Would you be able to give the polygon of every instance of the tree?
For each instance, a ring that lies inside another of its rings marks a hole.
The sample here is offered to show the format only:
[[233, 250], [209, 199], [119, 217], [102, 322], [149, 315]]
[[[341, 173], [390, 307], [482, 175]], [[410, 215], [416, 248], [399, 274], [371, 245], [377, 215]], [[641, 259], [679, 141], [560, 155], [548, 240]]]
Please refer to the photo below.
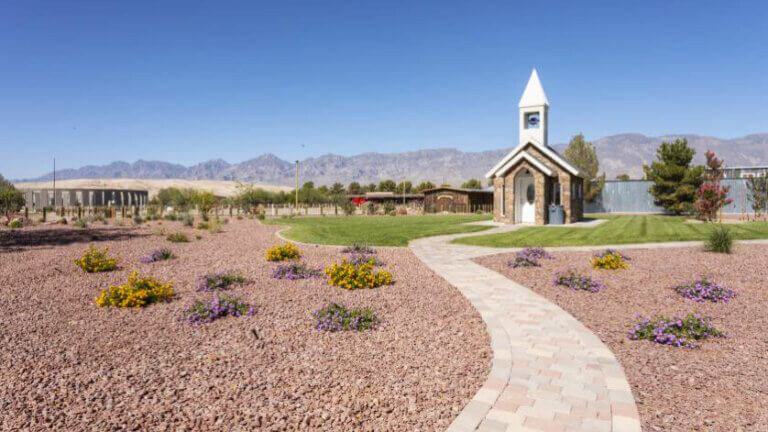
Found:
[[352, 182], [348, 185], [347, 189], [348, 193], [352, 195], [358, 195], [362, 193], [362, 189], [361, 185], [357, 182]]
[[462, 184], [461, 186], [462, 188], [473, 189], [482, 189], [482, 184], [481, 180], [477, 179], [470, 179]]
[[718, 216], [719, 211], [726, 205], [734, 201], [727, 196], [731, 186], [722, 186], [721, 182], [724, 177], [723, 167], [723, 160], [716, 157], [715, 153], [709, 149], [705, 155], [707, 160], [706, 163], [707, 168], [702, 175], [703, 181], [697, 192], [697, 198], [694, 204], [694, 208], [698, 218], [707, 221], [714, 221]]
[[397, 193], [411, 193], [412, 189], [412, 183], [409, 181], [406, 181], [398, 183], [397, 188]]
[[417, 193], [422, 192], [425, 190], [436, 188], [434, 184], [428, 181], [423, 181], [425, 182], [422, 182], [413, 189], [413, 191]]
[[396, 183], [392, 180], [384, 180], [379, 183], [378, 190], [382, 192], [396, 192], [397, 188], [397, 187]]
[[616, 180], [623, 181], [628, 181], [630, 180], [630, 176], [627, 174], [620, 174], [616, 176]]
[[704, 169], [702, 166], [690, 166], [696, 150], [688, 146], [687, 139], [678, 139], [673, 143], [663, 142], [656, 152], [657, 161], [652, 162], [650, 166], [643, 167], [647, 179], [655, 183], [649, 188], [649, 192], [654, 198], [654, 204], [674, 214], [688, 213], [692, 210], [697, 190], [702, 182], [702, 173]]
[[218, 200], [212, 192], [208, 191], [194, 191], [191, 195], [191, 202], [196, 205], [198, 209], [204, 216], [208, 214], [209, 211], [216, 207]]
[[593, 146], [590, 142], [585, 141], [583, 134], [580, 133], [571, 139], [563, 155], [567, 161], [579, 169], [584, 175], [584, 198], [586, 202], [592, 202], [600, 195], [605, 183], [605, 174], [598, 176], [599, 166], [599, 161], [595, 150]]
[[159, 191], [157, 196], [157, 200], [161, 206], [161, 214], [165, 207], [171, 206], [178, 211], [186, 211], [190, 206], [194, 204], [192, 201], [194, 192], [194, 190], [188, 188], [186, 189], [181, 189], [174, 187], [167, 188], [164, 188]]
[[765, 211], [768, 210], [768, 175], [763, 174], [761, 175], [748, 177], [746, 186], [751, 202], [751, 206], [756, 218], [760, 218]]
[[23, 193], [17, 189], [16, 189], [14, 185], [8, 181], [0, 174], [0, 212], [9, 218], [11, 214], [18, 212], [25, 204], [25, 199]]
[[365, 189], [363, 192], [375, 192], [376, 190], [376, 184], [374, 183], [370, 183]]

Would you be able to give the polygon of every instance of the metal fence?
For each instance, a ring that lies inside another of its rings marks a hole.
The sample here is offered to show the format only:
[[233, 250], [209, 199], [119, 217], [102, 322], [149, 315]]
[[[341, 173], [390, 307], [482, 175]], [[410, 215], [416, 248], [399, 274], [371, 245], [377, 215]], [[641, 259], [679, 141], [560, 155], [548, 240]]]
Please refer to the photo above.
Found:
[[[592, 203], [585, 203], [585, 213], [663, 213], [664, 209], [653, 204], [653, 196], [647, 191], [654, 182], [642, 180], [633, 180], [631, 181], [607, 181], [599, 197]], [[734, 214], [743, 214], [752, 213], [752, 204], [746, 187], [747, 179], [724, 179], [721, 183], [725, 186], [730, 186], [729, 197], [734, 201], [723, 208], [723, 213]]]

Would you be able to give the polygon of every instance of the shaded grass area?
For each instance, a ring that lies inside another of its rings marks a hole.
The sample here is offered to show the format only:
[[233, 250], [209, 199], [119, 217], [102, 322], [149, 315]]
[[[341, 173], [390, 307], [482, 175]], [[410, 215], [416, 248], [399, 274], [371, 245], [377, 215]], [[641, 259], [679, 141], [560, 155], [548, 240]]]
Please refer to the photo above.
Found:
[[422, 237], [481, 231], [490, 228], [486, 226], [462, 225], [466, 223], [491, 219], [491, 215], [434, 215], [412, 216], [349, 216], [327, 217], [303, 217], [280, 219], [267, 219], [264, 224], [289, 226], [292, 228], [281, 233], [284, 237], [292, 240], [309, 243], [341, 245], [349, 245], [357, 243], [375, 246], [406, 246], [410, 240]]
[[[495, 247], [570, 246], [669, 242], [674, 241], [703, 241], [716, 225], [709, 223], [687, 223], [685, 217], [654, 215], [638, 215], [636, 216], [603, 216], [599, 218], [608, 220], [597, 227], [589, 228], [549, 227], [529, 227], [506, 233], [473, 236], [455, 240], [454, 243], [471, 245]], [[768, 238], [768, 222], [751, 222], [742, 224], [726, 224], [737, 240], [758, 239]]]

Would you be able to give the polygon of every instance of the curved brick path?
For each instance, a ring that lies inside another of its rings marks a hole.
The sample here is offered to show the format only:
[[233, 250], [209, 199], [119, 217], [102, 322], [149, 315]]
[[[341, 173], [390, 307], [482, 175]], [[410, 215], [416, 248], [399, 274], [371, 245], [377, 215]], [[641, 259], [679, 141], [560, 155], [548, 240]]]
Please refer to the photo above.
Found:
[[[423, 262], [456, 287], [474, 304], [488, 327], [494, 356], [488, 380], [450, 426], [449, 431], [582, 431], [589, 432], [612, 431], [640, 431], [641, 427], [633, 396], [621, 366], [608, 348], [589, 330], [567, 312], [530, 290], [493, 271], [470, 261], [474, 257], [505, 252], [501, 249], [447, 244], [450, 240], [473, 233], [420, 239], [411, 242], [410, 247]], [[513, 230], [515, 226], [505, 226], [482, 232], [486, 234]]]

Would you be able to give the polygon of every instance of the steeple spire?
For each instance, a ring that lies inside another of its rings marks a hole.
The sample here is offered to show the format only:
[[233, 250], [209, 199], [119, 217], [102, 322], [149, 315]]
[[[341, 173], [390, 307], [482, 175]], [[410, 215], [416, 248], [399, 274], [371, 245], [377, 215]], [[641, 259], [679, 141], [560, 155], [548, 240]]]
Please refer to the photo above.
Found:
[[519, 108], [549, 105], [546, 95], [542, 86], [536, 69], [534, 68], [519, 103]]

